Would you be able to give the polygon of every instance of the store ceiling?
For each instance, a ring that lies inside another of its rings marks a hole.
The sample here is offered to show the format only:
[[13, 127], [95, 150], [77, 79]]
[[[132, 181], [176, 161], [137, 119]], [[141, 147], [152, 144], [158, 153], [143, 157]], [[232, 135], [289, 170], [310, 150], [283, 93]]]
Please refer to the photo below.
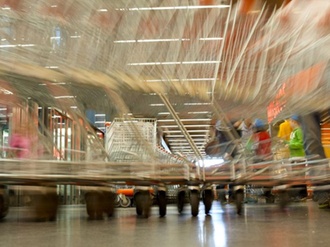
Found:
[[[53, 70], [63, 75], [63, 80], [54, 81], [49, 74], [44, 76], [36, 70], [23, 78], [17, 75], [20, 71], [11, 71], [12, 67], [2, 68], [4, 77], [9, 84], [1, 84], [4, 88], [20, 94], [22, 98], [31, 97], [45, 104], [56, 104], [58, 97], [69, 97], [60, 101], [77, 105], [83, 109], [94, 109], [99, 113], [106, 113], [111, 119], [121, 114], [116, 101], [103, 89], [107, 86], [114, 88], [107, 80], [108, 85], [101, 85], [99, 78], [83, 76], [82, 71], [99, 71], [108, 75], [118, 83], [118, 77], [114, 78], [113, 71], [123, 71], [132, 77], [137, 78], [147, 84], [150, 90], [139, 89], [137, 84], [116, 85], [120, 90], [116, 92], [126, 105], [131, 117], [144, 117], [157, 118], [159, 130], [172, 152], [194, 157], [193, 148], [182, 133], [175, 119], [177, 116], [189, 134], [197, 150], [204, 156], [204, 147], [212, 135], [215, 119], [223, 117], [215, 114], [212, 100], [217, 97], [214, 87], [221, 61], [221, 52], [224, 42], [225, 24], [229, 14], [229, 1], [223, 0], [210, 1], [213, 5], [199, 5], [204, 1], [192, 0], [179, 1], [175, 0], [169, 1], [154, 0], [146, 1], [127, 0], [105, 1], [50, 1], [22, 2], [8, 9], [2, 8], [1, 14], [2, 20], [0, 53], [11, 62], [14, 60]], [[253, 114], [244, 110], [244, 106], [224, 97], [215, 106], [220, 106], [231, 120]], [[171, 114], [168, 107], [158, 94], [160, 82], [162, 85], [162, 95], [166, 97], [176, 114]], [[271, 6], [283, 4], [283, 0], [259, 1], [259, 7], [265, 1]], [[20, 13], [22, 18], [27, 20], [23, 24], [12, 12]], [[42, 85], [45, 79], [51, 81], [52, 87]], [[29, 7], [31, 15], [24, 15]], [[79, 68], [79, 71], [72, 72], [71, 68]], [[90, 82], [82, 84], [82, 79]], [[48, 97], [45, 93], [50, 93], [53, 97]], [[257, 6], [253, 13], [259, 12]], [[166, 83], [171, 86], [166, 90]], [[4, 20], [6, 16], [10, 21]], [[13, 32], [15, 36], [9, 37]]]

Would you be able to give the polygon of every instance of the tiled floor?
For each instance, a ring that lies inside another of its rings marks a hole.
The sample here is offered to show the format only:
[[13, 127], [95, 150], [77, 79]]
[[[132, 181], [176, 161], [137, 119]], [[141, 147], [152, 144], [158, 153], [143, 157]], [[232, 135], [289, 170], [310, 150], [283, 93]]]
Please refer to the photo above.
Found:
[[175, 205], [168, 206], [167, 217], [159, 218], [157, 214], [159, 208], [153, 208], [151, 217], [145, 219], [136, 217], [134, 208], [116, 210], [116, 215], [112, 218], [94, 221], [88, 220], [84, 207], [76, 206], [69, 206], [61, 208], [56, 222], [32, 222], [29, 217], [27, 208], [11, 208], [10, 212], [6, 219], [0, 222], [0, 246], [27, 246], [31, 247], [56, 246], [80, 246], [91, 246], [95, 247], [104, 246], [128, 247], [132, 246], [147, 247], [184, 247], [205, 246], [210, 247], [233, 246], [238, 247], [242, 246], [246, 247], [271, 246], [277, 247], [294, 246], [330, 246], [330, 210], [319, 210], [314, 202], [309, 202], [293, 204], [285, 211], [280, 211], [276, 205], [253, 204], [245, 205], [243, 216], [236, 215], [234, 205], [228, 205], [221, 207], [218, 202], [214, 202], [211, 215], [206, 217], [203, 213], [203, 204], [198, 217], [192, 217], [188, 205], [182, 215], [178, 214]]

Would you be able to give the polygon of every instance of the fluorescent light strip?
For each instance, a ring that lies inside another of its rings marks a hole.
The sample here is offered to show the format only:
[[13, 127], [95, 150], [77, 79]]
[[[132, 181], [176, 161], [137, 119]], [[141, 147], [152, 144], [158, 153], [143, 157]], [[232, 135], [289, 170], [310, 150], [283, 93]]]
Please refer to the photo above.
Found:
[[146, 82], [178, 82], [182, 81], [180, 82], [189, 81], [213, 81], [216, 79], [212, 78], [196, 78], [180, 79], [176, 78], [174, 79], [154, 79], [146, 80]]
[[[158, 115], [169, 115], [172, 113], [168, 112], [159, 112]], [[175, 113], [179, 115], [181, 113], [177, 112]]]
[[224, 39], [221, 37], [207, 37], [205, 38], [201, 38], [198, 40], [203, 41], [219, 41]]
[[165, 105], [161, 103], [159, 104], [150, 104], [150, 106], [165, 106]]
[[184, 105], [189, 106], [203, 105], [211, 105], [211, 103], [184, 103]]
[[53, 69], [60, 68], [58, 66], [46, 66], [45, 68]]
[[193, 115], [196, 114], [210, 114], [213, 112], [205, 111], [202, 111], [198, 112], [189, 112], [187, 113]]
[[[170, 134], [165, 137], [167, 138], [183, 138], [186, 136], [182, 135], [172, 135]], [[191, 135], [189, 136], [191, 137], [205, 137], [205, 134], [193, 134]]]
[[[198, 133], [203, 132], [207, 133], [210, 131], [208, 130], [187, 130], [188, 133]], [[168, 131], [170, 130], [165, 130], [161, 132], [166, 133], [180, 133], [183, 131], [179, 130], [175, 130], [171, 131], [172, 130]]]
[[228, 8], [231, 6], [229, 5], [222, 4], [220, 5], [201, 5], [181, 6], [177, 6], [159, 7], [144, 7], [126, 8], [118, 8], [115, 10], [124, 11], [141, 11], [160, 10], [181, 10], [200, 9], [217, 9]]
[[[202, 121], [210, 121], [212, 120], [208, 118], [204, 118], [202, 119], [181, 119], [179, 120], [183, 122], [188, 121], [195, 121], [193, 122]], [[161, 119], [156, 121], [160, 122], [175, 122], [175, 120], [173, 119]]]
[[219, 61], [186, 61], [182, 62], [182, 64], [218, 64], [222, 62]]
[[[190, 144], [188, 143], [171, 143], [170, 145], [171, 147], [174, 146], [172, 147], [177, 146], [190, 146]], [[206, 142], [199, 143], [201, 142], [193, 142], [197, 145], [204, 145], [205, 143]]]
[[141, 40], [135, 40], [139, 43], [155, 42], [175, 42], [184, 40], [182, 39], [143, 39]]
[[[192, 127], [196, 128], [201, 127], [199, 128], [206, 127], [211, 127], [211, 125], [204, 124], [202, 125], [185, 125], [186, 128], [192, 128]], [[175, 125], [162, 125], [159, 127], [166, 128], [179, 128], [179, 126]]]
[[0, 45], [0, 48], [6, 48], [21, 47], [33, 47], [36, 45], [34, 44], [20, 44], [16, 45]]
[[184, 61], [182, 62], [152, 62], [134, 63], [129, 63], [126, 65], [131, 66], [141, 66], [158, 65], [177, 65], [184, 64], [182, 65], [195, 64], [218, 64], [222, 62], [220, 61]]
[[0, 91], [4, 93], [5, 94], [10, 95], [8, 94], [12, 95], [14, 93], [10, 91], [5, 89], [1, 88]]
[[56, 96], [53, 98], [58, 99], [71, 99], [76, 97], [74, 96]]
[[[162, 42], [178, 42], [187, 41], [191, 41], [191, 39], [189, 38], [174, 38], [170, 39], [171, 38], [167, 39], [147, 39], [129, 40], [117, 40], [113, 42], [118, 44], [123, 43], [145, 43]], [[206, 37], [204, 38], [199, 38], [200, 41], [220, 41], [224, 39], [221, 37]]]
[[[169, 143], [178, 142], [184, 142], [185, 141], [186, 143], [187, 140], [183, 138], [181, 139], [172, 139], [174, 140], [169, 139], [168, 141]], [[206, 138], [202, 138], [204, 139], [193, 139], [194, 143], [196, 140], [197, 142], [201, 142], [206, 141]]]
[[138, 41], [136, 40], [116, 40], [118, 41], [114, 41], [114, 43], [134, 43]]

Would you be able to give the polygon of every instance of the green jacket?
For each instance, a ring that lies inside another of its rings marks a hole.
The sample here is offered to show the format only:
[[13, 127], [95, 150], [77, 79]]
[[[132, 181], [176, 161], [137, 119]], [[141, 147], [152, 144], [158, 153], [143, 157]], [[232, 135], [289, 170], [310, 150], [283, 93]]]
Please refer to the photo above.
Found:
[[290, 151], [290, 157], [301, 157], [305, 156], [305, 154], [303, 144], [303, 133], [301, 128], [300, 127], [296, 127], [291, 133], [290, 137], [290, 141], [288, 142]]

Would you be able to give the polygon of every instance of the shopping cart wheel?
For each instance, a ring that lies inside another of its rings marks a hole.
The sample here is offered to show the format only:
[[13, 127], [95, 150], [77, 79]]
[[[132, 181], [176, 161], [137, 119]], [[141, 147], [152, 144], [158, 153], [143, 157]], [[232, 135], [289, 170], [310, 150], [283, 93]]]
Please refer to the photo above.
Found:
[[177, 197], [177, 204], [178, 212], [181, 213], [182, 213], [184, 207], [185, 199], [185, 191], [179, 191]]
[[131, 205], [131, 201], [130, 198], [126, 197], [128, 196], [123, 195], [120, 199], [120, 203], [119, 201], [121, 207], [127, 208], [128, 207]]
[[279, 205], [281, 210], [283, 210], [288, 206], [290, 199], [290, 198], [289, 194], [287, 190], [280, 190], [278, 193], [279, 201]]
[[148, 191], [138, 191], [134, 196], [135, 203], [136, 207], [136, 212], [138, 216], [142, 216], [146, 218], [148, 218], [150, 214], [151, 204], [152, 203], [151, 201], [150, 192]]
[[0, 219], [3, 219], [7, 214], [9, 210], [9, 202], [8, 204], [9, 199], [7, 195], [3, 194], [0, 194]]
[[203, 193], [203, 201], [205, 209], [205, 214], [209, 214], [210, 211], [212, 206], [212, 203], [214, 199], [213, 191], [211, 190], [204, 190]]
[[244, 190], [242, 189], [238, 189], [235, 193], [235, 198], [236, 206], [237, 214], [241, 215], [240, 214], [242, 213], [242, 209], [244, 200]]
[[104, 213], [109, 217], [113, 216], [114, 212], [115, 204], [115, 200], [117, 196], [114, 192], [110, 192], [106, 191], [107, 192], [103, 192], [104, 202]]
[[271, 189], [272, 188], [264, 188], [264, 194], [266, 202], [266, 203], [271, 204], [275, 202], [275, 196], [272, 194]]
[[191, 190], [190, 192], [190, 196], [191, 212], [192, 216], [196, 217], [198, 215], [199, 211], [200, 195], [200, 194], [198, 190]]
[[55, 187], [53, 192], [51, 188], [45, 187], [46, 188], [42, 188], [40, 192], [37, 192], [30, 195], [32, 204], [32, 212], [34, 217], [36, 221], [48, 221], [48, 220], [52, 221], [56, 220], [57, 215], [58, 203], [58, 198]]
[[103, 194], [101, 192], [97, 191], [91, 191], [93, 192], [88, 192], [85, 194], [85, 198], [86, 204], [87, 213], [90, 219], [102, 219], [103, 213], [103, 209], [104, 205], [102, 205]]
[[159, 213], [160, 217], [164, 217], [166, 215], [167, 203], [166, 192], [164, 191], [158, 191], [158, 199], [159, 209]]
[[57, 216], [58, 207], [59, 203], [58, 195], [57, 195], [56, 191], [52, 192], [51, 192], [46, 195], [46, 198], [48, 202], [48, 220], [52, 221], [56, 220]]

